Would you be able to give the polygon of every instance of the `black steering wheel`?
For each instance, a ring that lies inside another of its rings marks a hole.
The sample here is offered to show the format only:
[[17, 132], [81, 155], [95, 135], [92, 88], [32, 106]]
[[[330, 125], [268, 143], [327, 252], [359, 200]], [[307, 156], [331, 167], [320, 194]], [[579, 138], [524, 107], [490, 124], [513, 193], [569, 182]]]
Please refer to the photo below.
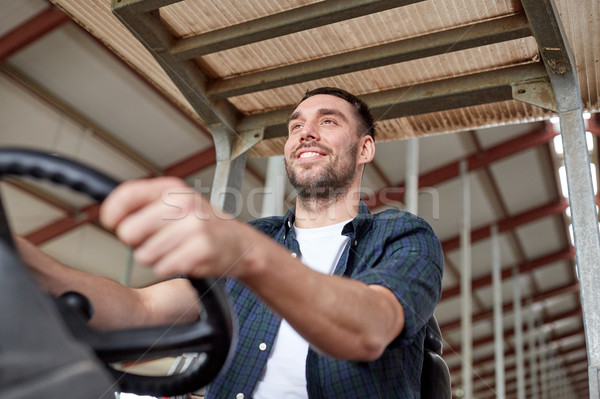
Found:
[[[202, 315], [197, 322], [167, 326], [108, 331], [95, 330], [86, 324], [86, 299], [76, 294], [68, 295], [57, 303], [60, 314], [67, 328], [75, 339], [92, 348], [98, 358], [106, 364], [118, 384], [121, 391], [154, 396], [174, 396], [196, 391], [213, 380], [229, 359], [236, 335], [233, 315], [226, 295], [216, 279], [190, 280], [196, 290], [203, 307]], [[17, 175], [33, 177], [51, 181], [83, 193], [100, 202], [118, 185], [117, 181], [74, 160], [33, 150], [9, 148], [0, 150], [0, 178], [7, 175]], [[181, 373], [167, 376], [153, 376], [134, 374], [115, 369], [108, 363], [119, 362], [133, 362], [177, 355], [185, 353], [201, 353], [204, 360], [194, 364]], [[0, 250], [15, 252], [12, 236], [0, 203]], [[13, 253], [1, 258], [14, 258]], [[2, 275], [0, 279], [6, 279], [10, 276]]]

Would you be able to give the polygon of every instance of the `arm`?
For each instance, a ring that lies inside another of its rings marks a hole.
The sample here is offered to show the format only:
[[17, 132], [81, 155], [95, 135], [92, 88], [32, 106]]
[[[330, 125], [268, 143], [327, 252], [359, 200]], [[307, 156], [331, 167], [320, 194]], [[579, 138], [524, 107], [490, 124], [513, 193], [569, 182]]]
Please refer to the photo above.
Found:
[[108, 329], [123, 328], [151, 325], [166, 324], [179, 321], [195, 320], [198, 316], [195, 291], [186, 279], [175, 279], [144, 288], [136, 289], [126, 287], [112, 280], [69, 268], [61, 264], [21, 237], [15, 236], [15, 240], [22, 259], [41, 289], [53, 295], [58, 296], [68, 291], [76, 291], [86, 296], [92, 304], [94, 311], [90, 324], [95, 327]]
[[314, 271], [293, 258], [284, 249], [280, 255], [265, 247], [265, 251], [260, 251], [266, 265], [259, 271], [241, 279], [278, 313], [283, 317], [315, 348], [333, 357], [364, 361], [376, 360], [392, 340], [400, 334], [404, 325], [404, 310], [391, 290], [379, 285], [368, 285], [358, 281], [336, 276], [325, 275]]
[[[232, 276], [238, 278], [261, 297], [265, 302], [283, 317], [316, 348], [332, 356], [357, 360], [372, 360], [380, 356], [386, 346], [402, 331], [404, 320], [402, 307], [393, 293], [386, 288], [338, 277], [320, 274], [307, 267], [268, 237], [249, 226], [211, 209], [207, 202], [199, 196], [189, 195], [178, 196], [177, 203], [169, 193], [185, 193], [185, 183], [171, 178], [160, 178], [149, 180], [128, 182], [118, 188], [105, 202], [101, 210], [101, 221], [109, 228], [113, 228], [122, 240], [135, 248], [134, 257], [141, 263], [152, 264], [156, 273], [165, 277], [177, 274], [184, 274], [199, 278], [209, 276]], [[166, 213], [173, 216], [173, 209], [183, 210], [178, 217], [165, 217]]]

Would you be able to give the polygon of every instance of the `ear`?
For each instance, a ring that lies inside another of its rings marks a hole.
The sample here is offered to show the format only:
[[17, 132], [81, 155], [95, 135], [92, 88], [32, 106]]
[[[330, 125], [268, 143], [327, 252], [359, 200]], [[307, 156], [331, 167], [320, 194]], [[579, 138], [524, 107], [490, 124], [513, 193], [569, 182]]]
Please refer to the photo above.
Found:
[[375, 146], [373, 138], [369, 135], [365, 135], [360, 138], [359, 142], [358, 161], [358, 165], [363, 164], [370, 163], [374, 159], [375, 153]]

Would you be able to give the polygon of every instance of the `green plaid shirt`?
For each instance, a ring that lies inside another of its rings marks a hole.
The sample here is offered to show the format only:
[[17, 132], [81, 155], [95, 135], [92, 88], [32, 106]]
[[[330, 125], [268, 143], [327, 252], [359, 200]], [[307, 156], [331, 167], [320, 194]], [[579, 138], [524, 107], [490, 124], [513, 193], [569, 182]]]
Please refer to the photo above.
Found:
[[[307, 390], [310, 398], [370, 398], [419, 398], [425, 327], [440, 297], [443, 271], [443, 256], [441, 246], [431, 228], [424, 220], [404, 211], [389, 210], [373, 215], [361, 200], [358, 216], [344, 227], [342, 234], [350, 238], [333, 274], [372, 284], [384, 285], [393, 291], [404, 308], [405, 324], [403, 331], [387, 348], [380, 358], [370, 363], [335, 359], [309, 349], [306, 361]], [[265, 368], [281, 319], [247, 288], [236, 280], [229, 279], [226, 286], [238, 318], [239, 334], [236, 352], [231, 363], [212, 383], [206, 398], [250, 399]], [[293, 252], [300, 254], [293, 227], [295, 211], [292, 207], [284, 217], [263, 218], [250, 223], [256, 228]]]

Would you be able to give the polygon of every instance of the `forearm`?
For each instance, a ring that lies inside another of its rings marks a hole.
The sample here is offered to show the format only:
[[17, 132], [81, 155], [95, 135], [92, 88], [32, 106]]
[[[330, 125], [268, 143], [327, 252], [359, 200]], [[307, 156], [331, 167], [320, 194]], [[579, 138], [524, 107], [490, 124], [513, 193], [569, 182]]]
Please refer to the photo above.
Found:
[[243, 277], [242, 281], [258, 294], [271, 308], [283, 317], [314, 347], [331, 356], [356, 360], [372, 360], [378, 358], [389, 343], [401, 332], [404, 321], [402, 308], [391, 291], [381, 286], [370, 286], [361, 282], [337, 276], [329, 276], [314, 271], [290, 256], [286, 250], [280, 247], [275, 248], [257, 243], [254, 253], [249, 260], [254, 263], [253, 272]]
[[[87, 297], [93, 307], [93, 315], [90, 321], [90, 325], [103, 329], [125, 328], [156, 324], [162, 324], [174, 321], [178, 319], [194, 319], [196, 315], [183, 316], [167, 309], [163, 309], [162, 305], [153, 303], [152, 298], [157, 291], [166, 288], [160, 287], [153, 287], [142, 289], [133, 289], [106, 278], [97, 276], [64, 266], [25, 240], [19, 237], [14, 237], [23, 261], [28, 267], [30, 273], [42, 290], [52, 295], [57, 296], [69, 291], [76, 291]], [[188, 298], [192, 295], [184, 289], [180, 289], [178, 294], [183, 298]], [[162, 307], [157, 311], [156, 306]], [[183, 285], [183, 281], [176, 284]]]

